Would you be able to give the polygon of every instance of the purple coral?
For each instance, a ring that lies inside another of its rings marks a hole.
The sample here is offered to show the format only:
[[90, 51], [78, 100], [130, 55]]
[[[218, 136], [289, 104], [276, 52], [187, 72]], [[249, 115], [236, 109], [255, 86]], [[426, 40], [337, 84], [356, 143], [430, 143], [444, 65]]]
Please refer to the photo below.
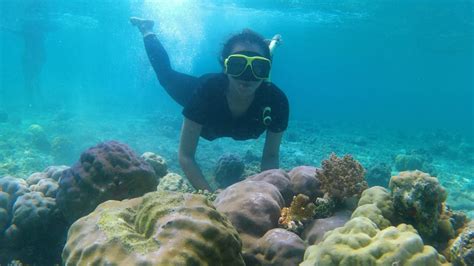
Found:
[[142, 196], [144, 194], [156, 190], [158, 180], [152, 167], [142, 159], [137, 156], [127, 145], [114, 141], [110, 141], [99, 144], [87, 150], [81, 154], [80, 160], [72, 167], [62, 172], [57, 197], [57, 202], [59, 207], [70, 222], [93, 211], [97, 205], [107, 200], [120, 200]]

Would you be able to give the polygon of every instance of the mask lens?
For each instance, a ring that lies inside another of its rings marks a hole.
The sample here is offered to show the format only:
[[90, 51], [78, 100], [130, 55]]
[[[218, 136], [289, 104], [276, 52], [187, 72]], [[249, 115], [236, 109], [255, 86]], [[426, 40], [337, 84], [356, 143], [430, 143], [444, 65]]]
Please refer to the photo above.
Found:
[[241, 57], [232, 56], [228, 58], [227, 67], [227, 73], [231, 75], [240, 75], [245, 69], [247, 62], [247, 61], [245, 58]]
[[252, 62], [252, 68], [254, 73], [257, 78], [261, 78], [263, 79], [268, 78], [271, 66], [269, 61], [264, 60], [260, 59], [257, 59]]

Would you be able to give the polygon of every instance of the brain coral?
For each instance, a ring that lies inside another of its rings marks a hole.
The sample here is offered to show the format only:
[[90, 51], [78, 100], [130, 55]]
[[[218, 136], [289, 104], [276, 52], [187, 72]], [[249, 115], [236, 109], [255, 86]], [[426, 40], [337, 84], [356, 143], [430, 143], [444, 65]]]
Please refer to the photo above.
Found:
[[324, 160], [322, 164], [322, 169], [316, 169], [316, 177], [320, 180], [323, 191], [339, 203], [346, 199], [354, 196], [359, 197], [363, 190], [367, 189], [367, 183], [364, 178], [365, 172], [364, 168], [355, 160], [350, 155], [346, 155], [342, 158], [338, 158], [333, 152], [328, 160]]
[[425, 246], [422, 240], [412, 226], [404, 224], [395, 227], [391, 226], [381, 230], [378, 229], [376, 224], [366, 217], [357, 217], [352, 219], [343, 226], [327, 233], [321, 243], [311, 246], [306, 250], [303, 263], [299, 264], [302, 266], [317, 265], [323, 265], [327, 266], [336, 265], [342, 266], [363, 265], [448, 265], [445, 258], [437, 253], [435, 249], [430, 246]]
[[389, 186], [392, 193], [393, 204], [395, 213], [404, 222], [412, 224], [418, 231], [423, 238], [430, 239], [435, 237], [438, 231], [438, 222], [442, 209], [442, 204], [445, 200], [447, 196], [445, 189], [439, 184], [436, 178], [420, 171], [407, 171], [400, 172], [398, 176], [392, 176]]
[[66, 218], [71, 222], [75, 221], [78, 218], [91, 212], [99, 204], [107, 200], [119, 200], [141, 196], [146, 193], [155, 190], [158, 183], [155, 173], [151, 166], [136, 155], [127, 145], [114, 141], [109, 141], [90, 148], [81, 154], [80, 159], [73, 167], [62, 172], [57, 195], [57, 203]]
[[26, 181], [20, 178], [4, 177], [0, 179], [0, 251], [0, 264], [7, 263], [12, 259], [20, 259], [23, 263], [45, 265], [50, 264], [59, 263], [59, 255], [62, 248], [62, 240], [66, 232], [66, 224], [63, 217], [57, 206], [54, 198], [44, 194], [39, 188], [44, 187], [47, 193], [52, 191], [47, 189], [48, 186], [57, 187], [54, 179], [43, 177], [43, 179], [32, 178], [32, 180], [38, 181], [38, 184], [45, 180], [48, 180], [48, 185], [40, 186], [33, 184], [28, 189]]
[[94, 212], [76, 221], [69, 230], [67, 243], [63, 251], [63, 261], [65, 265], [177, 265], [244, 265], [241, 253], [241, 242], [237, 233], [227, 218], [215, 210], [211, 203], [201, 196], [174, 192], [160, 191], [147, 194], [143, 197], [121, 201], [108, 201], [98, 206]]

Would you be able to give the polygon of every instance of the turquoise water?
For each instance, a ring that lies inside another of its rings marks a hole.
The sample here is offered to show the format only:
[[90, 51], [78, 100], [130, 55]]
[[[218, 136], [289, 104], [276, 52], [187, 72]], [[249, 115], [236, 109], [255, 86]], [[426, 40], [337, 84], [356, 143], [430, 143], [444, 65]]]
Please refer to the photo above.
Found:
[[[369, 185], [387, 185], [388, 179], [380, 181], [368, 173], [383, 162], [392, 176], [401, 171], [400, 158], [410, 158], [422, 164], [422, 170], [436, 176], [448, 192], [447, 202], [453, 209], [466, 212], [469, 217], [474, 218], [474, 114], [473, 53], [474, 7], [472, 1], [422, 0], [347, 1], [283, 0], [214, 1], [208, 0], [70, 0], [0, 0], [0, 178], [10, 175], [24, 179], [53, 165], [73, 165], [85, 149], [107, 140], [116, 140], [128, 144], [138, 155], [150, 151], [165, 157], [170, 171], [182, 174], [176, 157], [182, 120], [181, 107], [170, 98], [160, 85], [148, 61], [140, 34], [129, 22], [129, 17], [136, 16], [155, 20], [156, 33], [169, 53], [172, 64], [177, 70], [199, 76], [206, 73], [221, 71], [217, 58], [223, 43], [228, 37], [244, 28], [250, 28], [269, 38], [278, 33], [283, 36], [283, 44], [275, 52], [271, 80], [287, 94], [290, 104], [290, 123], [281, 145], [280, 167], [286, 170], [302, 165], [319, 166], [333, 151], [338, 155], [351, 154], [366, 168]], [[246, 176], [258, 169], [264, 141], [263, 135], [260, 139], [238, 142], [226, 138], [213, 141], [200, 140], [196, 160], [211, 183], [218, 159], [224, 154], [235, 154], [244, 159]], [[4, 252], [0, 248], [0, 264]]]
[[[276, 51], [272, 79], [288, 96], [291, 107], [290, 126], [282, 145], [282, 167], [289, 169], [300, 164], [318, 165], [331, 152], [354, 154], [367, 168], [381, 161], [393, 164], [395, 155], [421, 149], [428, 152], [433, 159], [439, 176], [455, 182], [460, 191], [473, 181], [473, 139], [473, 7], [471, 1], [383, 1], [377, 4], [370, 1], [154, 1], [150, 0], [110, 1], [15, 1], [5, 0], [0, 2], [0, 71], [0, 113], [7, 117], [1, 124], [1, 173], [25, 177], [52, 164], [70, 165], [76, 161], [81, 151], [103, 140], [117, 139], [128, 144], [138, 152], [154, 151], [168, 159], [175, 171], [180, 171], [175, 159], [181, 121], [180, 108], [161, 88], [148, 62], [140, 34], [127, 20], [132, 15], [156, 20], [155, 29], [170, 55], [173, 66], [178, 70], [196, 75], [221, 71], [217, 58], [225, 39], [244, 28], [250, 28], [269, 38], [279, 32], [283, 37], [283, 45]], [[211, 173], [220, 154], [230, 151], [243, 155], [250, 149], [259, 156], [263, 140], [238, 143], [224, 139], [210, 143], [203, 141], [197, 155], [211, 159], [202, 163], [203, 171]], [[45, 151], [31, 145], [29, 128], [32, 124], [40, 124], [54, 149]], [[39, 67], [39, 76], [34, 85], [28, 85], [25, 69], [29, 67]], [[37, 86], [37, 94], [28, 93], [25, 88]], [[365, 145], [353, 144], [362, 138]], [[31, 35], [21, 34], [25, 27]]]

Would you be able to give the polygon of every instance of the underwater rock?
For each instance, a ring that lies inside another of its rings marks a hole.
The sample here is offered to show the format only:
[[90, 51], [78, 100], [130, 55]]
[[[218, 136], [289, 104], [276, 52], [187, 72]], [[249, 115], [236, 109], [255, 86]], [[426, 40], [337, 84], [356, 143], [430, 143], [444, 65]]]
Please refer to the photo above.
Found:
[[365, 170], [359, 162], [353, 159], [351, 155], [346, 155], [339, 159], [333, 152], [329, 159], [322, 161], [322, 169], [316, 169], [316, 178], [320, 179], [322, 190], [331, 198], [335, 200], [336, 205], [340, 205], [347, 199], [354, 197], [358, 198], [361, 194], [368, 186], [364, 178]]
[[401, 224], [396, 227], [391, 226], [381, 230], [369, 219], [365, 217], [356, 217], [347, 222], [343, 227], [337, 228], [331, 231], [324, 236], [323, 241], [318, 244], [308, 247], [305, 252], [304, 259], [300, 266], [319, 265], [428, 265], [448, 265], [446, 259], [436, 251], [433, 247], [424, 245], [423, 241], [411, 225]]
[[365, 177], [367, 181], [369, 186], [377, 186], [388, 187], [389, 181], [391, 177], [391, 167], [389, 164], [385, 163], [377, 163], [368, 169], [368, 170]]
[[158, 182], [154, 171], [151, 166], [136, 155], [127, 145], [114, 141], [109, 141], [90, 148], [82, 153], [78, 162], [72, 167], [62, 172], [57, 195], [57, 204], [69, 222], [73, 222], [80, 217], [90, 213], [99, 204], [107, 200], [119, 200], [141, 196], [146, 193], [156, 189]]
[[327, 218], [317, 219], [314, 220], [306, 226], [302, 234], [303, 239], [310, 245], [317, 244], [322, 241], [324, 234], [339, 227], [342, 227], [346, 222], [350, 220], [351, 214], [350, 210], [343, 210], [335, 212], [333, 216]]
[[168, 173], [168, 174], [161, 178], [157, 187], [157, 190], [163, 190], [181, 192], [192, 192], [196, 190], [193, 187], [186, 179], [179, 175], [175, 173]]
[[245, 165], [243, 161], [239, 156], [232, 154], [223, 154], [218, 160], [217, 164], [215, 168], [214, 175], [216, 181], [219, 185], [219, 188], [224, 188], [229, 186], [235, 183], [240, 181], [243, 173], [244, 173]]
[[279, 191], [283, 197], [285, 201], [285, 206], [289, 206], [294, 196], [291, 189], [292, 189], [289, 175], [284, 171], [280, 169], [270, 169], [272, 170], [267, 170], [255, 175], [246, 178], [246, 181], [261, 181], [266, 182], [275, 186]]
[[304, 253], [306, 246], [303, 240], [297, 235], [284, 229], [276, 228], [268, 231], [264, 236], [257, 240], [254, 247], [244, 257], [246, 265], [260, 265], [264, 266], [279, 265], [298, 265], [303, 259]]
[[313, 202], [318, 197], [322, 197], [324, 194], [320, 188], [321, 185], [319, 180], [318, 180], [315, 175], [317, 167], [307, 166], [299, 166], [294, 168], [288, 173], [290, 180], [292, 192], [294, 195], [303, 194], [308, 196]]
[[400, 174], [391, 178], [389, 186], [391, 191], [395, 215], [404, 222], [412, 224], [416, 228], [423, 239], [432, 239], [436, 236], [438, 229], [438, 222], [442, 208], [442, 203], [446, 200], [447, 194], [444, 188], [438, 182], [436, 178], [420, 171], [406, 171], [398, 173]]
[[251, 247], [254, 242], [265, 234], [269, 230], [278, 227], [278, 220], [280, 216], [280, 212], [285, 203], [283, 198], [277, 187], [269, 183], [262, 181], [255, 181], [245, 180], [237, 183], [223, 190], [217, 197], [214, 203], [218, 211], [225, 214], [230, 220], [239, 233], [243, 243], [245, 253], [247, 248]]
[[241, 242], [236, 231], [226, 217], [215, 210], [211, 203], [202, 196], [164, 191], [147, 193], [143, 197], [120, 201], [108, 201], [99, 205], [94, 212], [76, 221], [69, 230], [67, 242], [62, 255], [64, 265], [183, 265], [244, 265], [241, 250]]

